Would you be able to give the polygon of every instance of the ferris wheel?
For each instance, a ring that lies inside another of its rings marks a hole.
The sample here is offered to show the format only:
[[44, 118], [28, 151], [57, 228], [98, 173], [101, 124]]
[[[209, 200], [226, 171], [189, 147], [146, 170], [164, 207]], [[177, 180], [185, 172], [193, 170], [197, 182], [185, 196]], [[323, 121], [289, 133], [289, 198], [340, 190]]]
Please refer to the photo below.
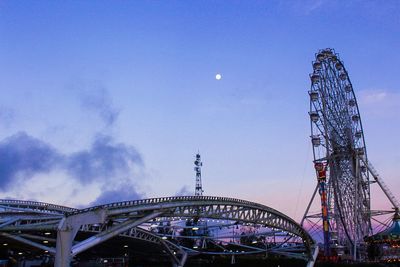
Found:
[[367, 154], [361, 119], [356, 99], [350, 79], [343, 63], [333, 49], [323, 49], [318, 52], [313, 63], [313, 73], [309, 75], [311, 79], [310, 102], [311, 141], [313, 148], [314, 163], [317, 175], [318, 184], [313, 199], [319, 191], [321, 206], [321, 213], [325, 255], [329, 255], [332, 247], [340, 247], [354, 255], [365, 237], [371, 234], [370, 189], [370, 177], [367, 164]]

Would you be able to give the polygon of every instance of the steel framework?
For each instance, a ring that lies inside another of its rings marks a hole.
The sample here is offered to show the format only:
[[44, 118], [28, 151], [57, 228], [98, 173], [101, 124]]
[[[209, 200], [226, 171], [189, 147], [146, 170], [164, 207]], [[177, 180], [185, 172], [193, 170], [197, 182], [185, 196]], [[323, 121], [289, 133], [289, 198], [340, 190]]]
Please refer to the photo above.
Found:
[[195, 166], [194, 168], [196, 177], [195, 192], [195, 196], [202, 196], [204, 191], [202, 187], [201, 170], [203, 164], [202, 163], [200, 153], [197, 153], [195, 157], [195, 161], [194, 162]]
[[[0, 237], [11, 239], [48, 252], [55, 255], [55, 266], [62, 267], [69, 266], [71, 259], [78, 254], [110, 239], [117, 236], [122, 236], [138, 239], [164, 247], [165, 251], [169, 254], [175, 266], [183, 266], [188, 256], [203, 254], [218, 254], [229, 255], [233, 258], [238, 255], [268, 253], [302, 259], [308, 261], [308, 266], [313, 266], [318, 249], [310, 235], [297, 223], [287, 216], [267, 206], [247, 201], [232, 198], [201, 196], [189, 196], [185, 197], [170, 197], [147, 199], [114, 203], [83, 209], [77, 209], [37, 202], [13, 200], [0, 200]], [[208, 230], [201, 229], [195, 224], [188, 226], [189, 220], [203, 220]], [[77, 241], [76, 236], [79, 232], [90, 233], [90, 237]], [[45, 236], [50, 232], [57, 232], [57, 238], [53, 240]], [[187, 235], [189, 230], [191, 234]]]

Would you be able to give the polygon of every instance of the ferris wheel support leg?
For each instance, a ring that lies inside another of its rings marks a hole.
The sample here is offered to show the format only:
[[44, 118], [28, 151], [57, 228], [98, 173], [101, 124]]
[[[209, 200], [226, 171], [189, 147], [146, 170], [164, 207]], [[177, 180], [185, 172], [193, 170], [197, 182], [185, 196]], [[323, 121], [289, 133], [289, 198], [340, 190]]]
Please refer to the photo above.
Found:
[[379, 175], [375, 168], [374, 168], [369, 160], [363, 159], [362, 160], [363, 162], [367, 168], [369, 172], [373, 177], [375, 181], [376, 181], [383, 192], [396, 210], [400, 209], [400, 204], [399, 202], [390, 190], [388, 186], [387, 186]]
[[302, 219], [300, 225], [303, 226], [304, 221], [307, 216], [307, 215], [312, 204], [314, 200], [316, 193], [318, 189], [318, 184], [317, 184], [311, 198], [307, 207], [304, 214]]
[[319, 252], [319, 248], [318, 245], [315, 245], [313, 254], [312, 255], [312, 259], [309, 260], [307, 264], [307, 267], [313, 267], [315, 263]]

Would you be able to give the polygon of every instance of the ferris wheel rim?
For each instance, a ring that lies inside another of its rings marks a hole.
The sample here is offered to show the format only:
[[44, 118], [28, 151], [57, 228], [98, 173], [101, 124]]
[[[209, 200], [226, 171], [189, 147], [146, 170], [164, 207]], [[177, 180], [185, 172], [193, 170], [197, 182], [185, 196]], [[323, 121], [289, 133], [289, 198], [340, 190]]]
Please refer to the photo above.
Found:
[[[341, 64], [343, 68], [343, 71], [346, 76], [346, 80], [347, 80], [350, 86], [351, 91], [350, 92], [354, 101], [354, 105], [356, 113], [359, 119], [358, 121], [360, 126], [360, 131], [362, 143], [364, 144], [363, 148], [367, 159], [367, 152], [365, 142], [365, 137], [362, 122], [360, 113], [357, 99], [353, 89], [353, 86], [347, 71], [343, 63], [339, 58], [337, 54], [335, 53], [333, 49], [328, 49], [333, 52], [336, 57]], [[312, 130], [314, 126], [313, 122], [311, 121], [310, 120], [311, 131], [311, 135], [313, 135], [313, 131]], [[326, 49], [321, 49], [317, 54], [316, 52], [316, 56], [322, 52], [328, 50]], [[310, 112], [308, 113], [312, 112], [312, 109], [313, 101], [310, 101]], [[313, 153], [314, 161], [318, 161], [322, 158], [318, 159], [317, 158]], [[311, 84], [311, 89], [309, 93], [314, 90]], [[326, 135], [322, 136], [326, 139], [329, 139]], [[315, 147], [313, 145], [313, 151], [315, 151]], [[320, 132], [323, 133], [322, 129]], [[314, 65], [315, 61], [313, 61]], [[311, 73], [310, 76], [312, 75]]]
[[[344, 161], [335, 162], [331, 157], [333, 153], [336, 153], [335, 149], [339, 148], [339, 153], [343, 147], [347, 147], [343, 153], [354, 153], [362, 150], [366, 160], [367, 155], [364, 132], [357, 100], [353, 88], [349, 75], [343, 63], [333, 49], [322, 49], [315, 55], [316, 59], [313, 63], [313, 73], [309, 75], [311, 79], [310, 100], [310, 121], [314, 163], [321, 162], [329, 162], [331, 171], [342, 171], [343, 167], [347, 172], [340, 173], [341, 177], [352, 177], [351, 169], [352, 167], [350, 160], [354, 155], [347, 155], [348, 158]], [[358, 231], [356, 224], [360, 219], [360, 214], [356, 211], [352, 211], [350, 205], [347, 201], [352, 189], [341, 191], [343, 184], [358, 183], [354, 181], [342, 181], [339, 179], [332, 179], [334, 199], [335, 204], [335, 209], [338, 209], [339, 217], [348, 240], [352, 244], [353, 238], [349, 231]], [[355, 190], [361, 191], [361, 199], [369, 201], [370, 197], [369, 183], [368, 188], [360, 190], [358, 187]], [[328, 77], [335, 80], [329, 80], [329, 87], [324, 83], [324, 87], [335, 88], [331, 91], [323, 91], [319, 79], [325, 79]], [[314, 145], [314, 138], [321, 143], [322, 143], [326, 150], [326, 156], [322, 157], [320, 149]], [[324, 123], [317, 124], [312, 118], [312, 116], [321, 117]], [[313, 94], [320, 94], [317, 101], [313, 100]], [[332, 102], [335, 97], [340, 97], [340, 103]], [[352, 109], [347, 106], [347, 100], [351, 100]], [[341, 120], [344, 113], [346, 122], [342, 124]], [[346, 137], [348, 130], [352, 135]], [[346, 84], [346, 92], [344, 92], [344, 84]], [[323, 142], [319, 139], [321, 135], [323, 139]], [[319, 74], [326, 75], [321, 78]], [[335, 69], [331, 66], [335, 63]], [[345, 146], [339, 146], [344, 142]], [[345, 82], [341, 83], [338, 78]], [[333, 105], [328, 107], [327, 103]], [[316, 72], [316, 65], [319, 69]], [[334, 95], [335, 91], [339, 95]], [[339, 165], [344, 162], [344, 166]], [[342, 143], [338, 142], [340, 138]]]

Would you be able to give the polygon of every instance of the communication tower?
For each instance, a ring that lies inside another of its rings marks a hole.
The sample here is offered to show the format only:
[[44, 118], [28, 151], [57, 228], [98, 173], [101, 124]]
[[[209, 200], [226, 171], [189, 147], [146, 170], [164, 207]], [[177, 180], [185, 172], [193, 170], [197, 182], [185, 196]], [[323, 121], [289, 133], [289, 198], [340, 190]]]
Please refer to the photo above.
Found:
[[202, 186], [201, 175], [201, 168], [202, 166], [201, 157], [199, 153], [197, 153], [195, 157], [195, 161], [194, 162], [195, 166], [194, 168], [196, 175], [195, 195], [196, 196], [202, 196], [203, 192]]

